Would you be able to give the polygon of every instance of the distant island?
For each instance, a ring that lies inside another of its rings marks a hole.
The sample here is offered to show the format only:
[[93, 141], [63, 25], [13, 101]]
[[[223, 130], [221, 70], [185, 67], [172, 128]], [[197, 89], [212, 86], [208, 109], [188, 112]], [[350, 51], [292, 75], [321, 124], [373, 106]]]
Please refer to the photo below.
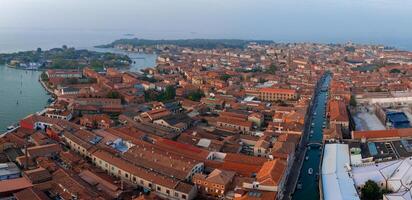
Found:
[[78, 50], [74, 48], [69, 48], [65, 45], [60, 48], [55, 48], [48, 50], [42, 50], [41, 48], [31, 51], [23, 51], [15, 53], [6, 53], [0, 54], [0, 64], [5, 64], [10, 67], [14, 68], [30, 70], [62, 69], [73, 69], [82, 68], [87, 66], [97, 71], [102, 71], [106, 67], [112, 67], [116, 68], [129, 67], [132, 61], [127, 55], [111, 53], [107, 53], [85, 50]]
[[119, 46], [123, 46], [127, 45], [131, 48], [140, 48], [143, 52], [145, 47], [150, 48], [154, 46], [169, 45], [174, 45], [180, 47], [194, 48], [203, 49], [230, 48], [241, 49], [245, 48], [248, 44], [252, 43], [261, 44], [259, 45], [266, 44], [270, 44], [274, 41], [266, 40], [251, 40], [229, 39], [188, 39], [166, 40], [153, 40], [145, 39], [133, 38], [131, 39], [120, 39], [108, 44], [96, 46], [98, 48], [115, 48]]

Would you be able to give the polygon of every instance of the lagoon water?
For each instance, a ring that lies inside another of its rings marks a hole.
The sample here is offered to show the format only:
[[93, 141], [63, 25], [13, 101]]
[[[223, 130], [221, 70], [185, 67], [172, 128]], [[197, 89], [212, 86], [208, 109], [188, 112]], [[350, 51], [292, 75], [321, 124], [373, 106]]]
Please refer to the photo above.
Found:
[[[16, 123], [21, 119], [28, 115], [41, 110], [47, 105], [47, 101], [49, 97], [44, 89], [38, 81], [41, 72], [35, 71], [27, 71], [19, 70], [0, 65], [0, 133], [4, 131], [9, 126]], [[82, 32], [60, 31], [51, 32], [49, 31], [28, 31], [4, 30], [0, 29], [0, 53], [6, 53], [27, 50], [33, 50], [39, 47], [43, 49], [48, 49], [61, 46], [66, 45], [80, 49], [85, 49], [103, 51], [114, 51], [118, 53], [124, 53], [116, 50], [106, 49], [96, 49], [92, 47], [96, 45], [108, 43], [116, 39], [125, 37], [121, 33], [111, 32], [90, 31]], [[139, 54], [129, 53], [129, 55], [135, 63], [131, 66], [130, 71], [138, 71], [143, 68], [148, 67], [153, 67], [155, 63], [156, 55], [150, 54]]]
[[39, 76], [41, 72], [35, 71], [26, 71], [9, 68], [3, 65], [0, 65], [0, 130], [3, 131], [8, 126], [15, 123], [20, 119], [26, 116], [30, 113], [33, 113], [42, 110], [47, 103], [48, 98], [49, 98], [45, 91], [38, 81]]

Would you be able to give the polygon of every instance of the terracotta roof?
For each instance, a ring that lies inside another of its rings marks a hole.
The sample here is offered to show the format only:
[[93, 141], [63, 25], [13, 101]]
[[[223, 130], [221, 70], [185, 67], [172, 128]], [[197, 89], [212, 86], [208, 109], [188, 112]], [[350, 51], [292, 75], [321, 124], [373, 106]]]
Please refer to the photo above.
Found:
[[46, 144], [48, 145], [43, 145], [39, 146], [29, 147], [27, 150], [29, 157], [33, 158], [41, 156], [48, 156], [52, 154], [60, 152], [61, 150], [60, 146], [57, 144]]
[[0, 194], [3, 193], [16, 191], [28, 188], [33, 186], [27, 178], [21, 177], [23, 178], [9, 179], [0, 181]]
[[349, 121], [349, 119], [348, 114], [346, 108], [346, 106], [344, 102], [339, 100], [331, 100], [329, 103], [329, 111], [330, 121], [350, 122]]
[[29, 200], [27, 199], [34, 200], [49, 200], [50, 198], [44, 193], [43, 192], [36, 189], [30, 188], [28, 188], [16, 193], [14, 193], [14, 198], [15, 196], [16, 200]]
[[35, 183], [43, 182], [51, 179], [51, 174], [45, 169], [41, 167], [39, 167], [39, 168], [31, 170], [24, 171], [24, 175], [34, 184]]
[[353, 131], [352, 134], [352, 138], [355, 139], [363, 139], [361, 138], [369, 139], [388, 138], [410, 137], [412, 137], [412, 128], [405, 128], [403, 129], [398, 129], [380, 130], [360, 131]]
[[226, 184], [230, 183], [235, 175], [235, 172], [231, 171], [222, 170], [218, 169], [214, 169], [207, 177], [206, 180], [210, 182], [215, 183], [222, 185], [226, 185]]
[[256, 178], [260, 183], [262, 185], [277, 186], [284, 175], [287, 166], [286, 162], [282, 160], [276, 159], [277, 160], [268, 161], [264, 164], [257, 174]]

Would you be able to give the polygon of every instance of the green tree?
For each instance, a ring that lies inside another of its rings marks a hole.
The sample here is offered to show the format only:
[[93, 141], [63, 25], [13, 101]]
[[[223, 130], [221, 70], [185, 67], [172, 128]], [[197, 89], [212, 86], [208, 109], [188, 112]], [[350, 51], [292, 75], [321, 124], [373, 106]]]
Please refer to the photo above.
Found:
[[187, 96], [187, 98], [193, 101], [200, 101], [201, 98], [205, 96], [203, 92], [201, 90], [197, 90], [195, 91], [191, 91]]
[[368, 180], [365, 184], [361, 190], [361, 199], [364, 200], [378, 200], [382, 198], [381, 192], [379, 187], [377, 183], [371, 180]]
[[176, 91], [174, 87], [170, 85], [168, 87], [167, 85], [165, 92], [164, 91], [165, 100], [170, 100], [174, 99], [176, 95]]
[[275, 74], [277, 70], [278, 67], [274, 64], [271, 64], [269, 68], [267, 70], [266, 68], [266, 73], [273, 74]]
[[390, 72], [391, 73], [401, 73], [401, 70], [394, 68], [395, 69], [391, 69]]
[[111, 91], [107, 94], [107, 98], [118, 99], [120, 98], [120, 96], [119, 92], [115, 91]]
[[46, 73], [43, 71], [41, 75], [41, 80], [47, 82], [49, 79]]
[[353, 95], [351, 95], [349, 104], [353, 107], [356, 107], [357, 105], [356, 97]]
[[231, 79], [231, 76], [227, 74], [224, 74], [220, 76], [220, 79], [224, 81], [227, 81], [230, 77]]

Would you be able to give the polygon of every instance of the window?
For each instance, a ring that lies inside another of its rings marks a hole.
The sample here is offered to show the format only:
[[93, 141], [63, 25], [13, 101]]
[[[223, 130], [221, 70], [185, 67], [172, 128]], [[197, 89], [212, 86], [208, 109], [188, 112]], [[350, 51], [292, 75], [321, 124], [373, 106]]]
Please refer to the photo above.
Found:
[[136, 182], [136, 177], [133, 177], [133, 181]]
[[168, 190], [166, 190], [166, 192], [169, 196], [170, 195], [170, 191]]
[[[143, 180], [140, 180], [141, 185], [145, 184], [144, 183]], [[149, 186], [150, 188], [150, 185]]]
[[175, 197], [178, 197], [179, 195], [176, 191], [175, 193]]
[[182, 194], [181, 198], [182, 197], [184, 199], [186, 199], [186, 195]]
[[125, 177], [128, 178], [128, 174], [126, 172]]
[[161, 189], [158, 185], [157, 190], [160, 191], [161, 191]]

